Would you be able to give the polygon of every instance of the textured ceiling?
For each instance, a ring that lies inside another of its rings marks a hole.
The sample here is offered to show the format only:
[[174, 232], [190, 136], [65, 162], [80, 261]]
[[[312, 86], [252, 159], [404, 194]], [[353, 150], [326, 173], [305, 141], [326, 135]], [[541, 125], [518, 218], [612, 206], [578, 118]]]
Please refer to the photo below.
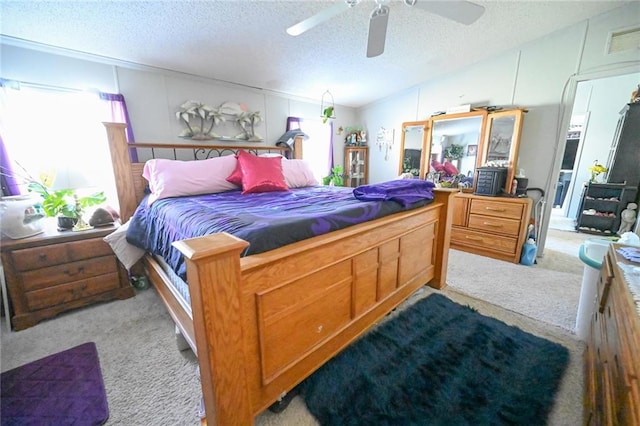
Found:
[[324, 91], [331, 90], [337, 104], [358, 107], [419, 83], [445, 74], [589, 18], [623, 5], [626, 0], [604, 1], [473, 1], [487, 8], [482, 17], [469, 27], [421, 10], [408, 7], [398, 0], [391, 0], [385, 53], [375, 58], [365, 58], [369, 15], [375, 5], [374, 0], [364, 0], [355, 7], [297, 37], [286, 35], [286, 28], [332, 5], [337, 1], [304, 1], [256, 0], [218, 1], [22, 1], [0, 0], [1, 33], [9, 43], [16, 38], [120, 60], [188, 73], [319, 101]]

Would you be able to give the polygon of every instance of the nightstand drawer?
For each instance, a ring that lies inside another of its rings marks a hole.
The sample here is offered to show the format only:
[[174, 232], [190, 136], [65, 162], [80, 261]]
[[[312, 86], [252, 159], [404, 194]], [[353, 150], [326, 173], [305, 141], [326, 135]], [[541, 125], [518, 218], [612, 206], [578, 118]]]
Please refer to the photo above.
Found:
[[516, 237], [519, 235], [520, 227], [520, 221], [516, 220], [498, 218], [489, 216], [470, 214], [469, 219], [468, 227], [474, 229], [499, 233]]
[[477, 214], [520, 220], [521, 218], [524, 206], [521, 204], [480, 199], [472, 199], [470, 211], [471, 214]]
[[25, 293], [26, 302], [29, 309], [35, 310], [66, 303], [112, 290], [119, 288], [119, 277], [117, 272], [113, 272], [88, 279], [81, 280], [29, 292]]
[[113, 254], [109, 245], [100, 238], [94, 238], [94, 239], [77, 241], [61, 244], [31, 248], [13, 251], [11, 254], [15, 268], [20, 271], [27, 271], [61, 264], [86, 259]]
[[117, 272], [118, 270], [115, 256], [111, 255], [75, 262], [24, 272], [21, 274], [23, 287], [26, 292], [31, 291], [70, 281], [76, 281], [106, 274]]

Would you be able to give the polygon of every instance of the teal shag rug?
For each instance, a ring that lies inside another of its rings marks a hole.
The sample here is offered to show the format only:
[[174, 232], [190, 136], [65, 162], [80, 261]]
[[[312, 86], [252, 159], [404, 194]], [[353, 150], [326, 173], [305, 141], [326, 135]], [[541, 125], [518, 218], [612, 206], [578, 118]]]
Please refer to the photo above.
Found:
[[569, 360], [569, 352], [565, 347], [528, 333], [490, 317], [483, 316], [470, 307], [460, 305], [441, 295], [434, 294], [419, 301], [365, 335], [351, 345], [302, 383], [300, 390], [309, 410], [322, 425], [544, 425], [553, 404], [555, 394]]

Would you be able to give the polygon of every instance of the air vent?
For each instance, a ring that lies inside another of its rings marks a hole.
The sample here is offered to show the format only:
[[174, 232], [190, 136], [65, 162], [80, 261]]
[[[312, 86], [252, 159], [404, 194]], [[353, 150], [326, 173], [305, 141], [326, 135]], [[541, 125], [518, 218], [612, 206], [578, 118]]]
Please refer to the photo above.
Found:
[[630, 50], [640, 49], [640, 27], [634, 27], [612, 32], [609, 37], [608, 43], [607, 54], [617, 53]]

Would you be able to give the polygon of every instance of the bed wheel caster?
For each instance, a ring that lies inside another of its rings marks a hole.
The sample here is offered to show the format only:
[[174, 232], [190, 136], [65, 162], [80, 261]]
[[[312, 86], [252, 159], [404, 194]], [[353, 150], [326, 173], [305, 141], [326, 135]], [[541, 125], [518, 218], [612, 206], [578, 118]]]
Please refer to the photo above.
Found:
[[297, 387], [290, 391], [283, 393], [279, 399], [267, 409], [272, 412], [277, 414], [283, 412], [288, 406], [292, 399], [300, 393]]

